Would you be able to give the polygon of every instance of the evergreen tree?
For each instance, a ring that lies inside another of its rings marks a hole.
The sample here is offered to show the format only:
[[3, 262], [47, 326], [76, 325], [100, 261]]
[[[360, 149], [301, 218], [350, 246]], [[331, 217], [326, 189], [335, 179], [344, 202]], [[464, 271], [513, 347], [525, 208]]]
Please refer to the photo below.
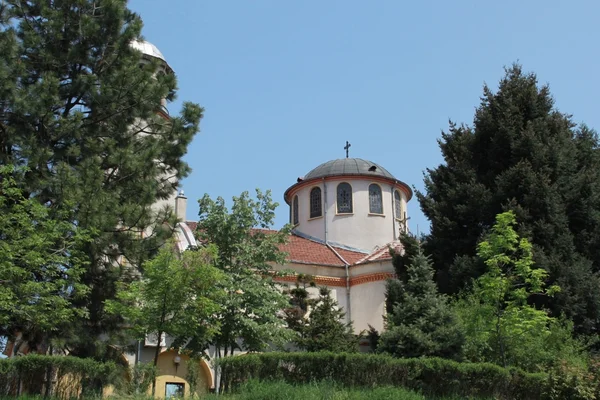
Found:
[[[162, 111], [162, 99], [175, 99], [176, 79], [172, 74], [157, 74], [157, 62], [140, 67], [141, 54], [129, 45], [140, 36], [142, 24], [140, 17], [126, 8], [126, 0], [7, 1], [0, 4], [0, 46], [3, 56], [0, 64], [0, 165], [26, 166], [28, 170], [21, 183], [24, 198], [34, 200], [48, 209], [48, 218], [68, 221], [92, 235], [92, 240], [77, 247], [86, 260], [80, 282], [89, 288], [88, 296], [79, 299], [73, 307], [85, 309], [87, 320], [72, 324], [63, 332], [70, 354], [82, 356], [104, 357], [103, 345], [95, 339], [119, 330], [121, 319], [104, 312], [105, 301], [115, 297], [117, 283], [126, 269], [140, 267], [172, 233], [174, 217], [168, 210], [152, 211], [151, 204], [172, 194], [178, 180], [189, 173], [189, 168], [181, 159], [197, 130], [203, 110], [195, 104], [185, 103], [180, 115], [168, 117]], [[71, 215], [58, 214], [68, 206], [72, 211]], [[128, 268], [122, 263], [128, 259]]]
[[395, 356], [404, 357], [436, 356], [450, 358], [457, 358], [460, 354], [464, 337], [455, 314], [448, 304], [445, 297], [438, 293], [433, 277], [434, 272], [430, 261], [420, 250], [411, 260], [406, 268], [404, 280], [389, 281], [388, 286], [395, 284], [400, 289], [395, 293], [397, 297], [390, 311], [386, 317], [386, 330], [380, 335], [378, 351], [389, 353]]
[[391, 279], [386, 282], [386, 310], [393, 310], [395, 304], [402, 300], [403, 290], [403, 282], [406, 282], [408, 278], [407, 271], [412, 259], [422, 252], [420, 241], [418, 238], [413, 235], [406, 233], [402, 233], [400, 239], [403, 251], [402, 252], [392, 253], [393, 265], [397, 279]]
[[569, 116], [556, 110], [548, 86], [538, 87], [536, 75], [523, 73], [520, 66], [516, 65], [506, 71], [496, 94], [486, 85], [480, 106], [476, 111], [473, 126], [451, 124], [449, 132], [443, 134], [439, 143], [445, 163], [426, 172], [424, 192], [416, 192], [422, 209], [431, 222], [431, 232], [424, 244], [426, 252], [432, 256], [439, 286], [443, 292], [455, 293], [485, 272], [485, 265], [475, 254], [476, 245], [484, 234], [493, 226], [496, 214], [512, 209], [520, 222], [518, 234], [530, 238], [534, 247], [535, 261], [549, 272], [550, 284], [556, 284], [563, 289], [556, 297], [533, 296], [531, 300], [550, 308], [555, 316], [564, 313], [575, 321], [578, 331], [588, 333], [597, 332], [600, 315], [600, 295], [596, 289], [600, 283], [597, 272], [600, 267], [599, 247], [600, 227], [598, 217], [600, 209], [600, 157], [597, 135], [584, 126], [577, 129]]
[[304, 325], [301, 329], [301, 337], [295, 342], [299, 347], [307, 351], [311, 351], [354, 352], [358, 351], [359, 342], [363, 334], [354, 335], [351, 322], [344, 322], [345, 318], [345, 312], [338, 305], [337, 301], [331, 297], [331, 292], [325, 287], [321, 287], [319, 291], [319, 297], [309, 315]]

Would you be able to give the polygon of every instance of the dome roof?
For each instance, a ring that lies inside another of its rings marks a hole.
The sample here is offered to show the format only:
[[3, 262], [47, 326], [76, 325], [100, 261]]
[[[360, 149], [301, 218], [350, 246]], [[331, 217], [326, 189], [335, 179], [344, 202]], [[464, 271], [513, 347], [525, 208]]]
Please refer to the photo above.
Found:
[[131, 47], [139, 51], [144, 55], [150, 57], [159, 59], [163, 61], [170, 68], [164, 56], [158, 48], [153, 44], [147, 41], [137, 40], [131, 41]]
[[378, 176], [390, 179], [397, 180], [391, 173], [381, 166], [376, 163], [358, 158], [343, 158], [326, 162], [318, 166], [305, 175], [303, 179], [306, 180], [331, 176], [342, 175], [355, 175]]

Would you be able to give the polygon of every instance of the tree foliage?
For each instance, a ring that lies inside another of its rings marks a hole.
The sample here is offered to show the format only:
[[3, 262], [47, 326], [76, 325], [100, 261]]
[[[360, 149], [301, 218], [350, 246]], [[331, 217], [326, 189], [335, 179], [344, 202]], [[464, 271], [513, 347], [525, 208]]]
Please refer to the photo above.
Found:
[[457, 318], [444, 295], [439, 294], [433, 278], [433, 270], [430, 260], [424, 255], [417, 242], [412, 241], [413, 246], [408, 246], [408, 251], [412, 254], [407, 265], [404, 256], [400, 255], [395, 256], [394, 265], [403, 271], [399, 279], [388, 281], [387, 302], [392, 304], [386, 317], [386, 329], [381, 335], [377, 350], [401, 357], [439, 356], [449, 358], [459, 358], [464, 337]]
[[55, 210], [55, 218], [50, 218], [49, 209], [34, 199], [24, 197], [17, 183], [23, 176], [23, 170], [18, 170], [10, 166], [0, 166], [0, 335], [10, 337], [14, 342], [15, 334], [21, 333], [18, 344], [29, 340], [31, 349], [36, 350], [36, 343], [47, 348], [50, 339], [56, 336], [66, 325], [86, 316], [86, 310], [75, 305], [76, 299], [87, 296], [88, 288], [80, 282], [85, 266], [85, 259], [76, 249], [90, 237], [69, 221], [70, 210]]
[[532, 245], [526, 238], [520, 238], [514, 228], [516, 224], [515, 214], [510, 211], [498, 215], [494, 226], [483, 241], [479, 243], [477, 253], [486, 267], [486, 272], [474, 282], [473, 289], [458, 302], [457, 307], [467, 333], [466, 356], [473, 361], [484, 361], [493, 362], [503, 366], [518, 366], [528, 370], [544, 369], [557, 360], [577, 356], [578, 345], [571, 337], [571, 324], [550, 317], [547, 311], [538, 309], [527, 301], [533, 296], [552, 296], [561, 290], [556, 286], [546, 287], [547, 271], [541, 268], [534, 268]]
[[295, 344], [299, 347], [310, 352], [320, 351], [343, 352], [356, 352], [359, 348], [359, 343], [362, 337], [362, 333], [355, 335], [352, 326], [352, 322], [345, 322], [346, 314], [343, 309], [339, 307], [337, 302], [331, 295], [331, 291], [325, 287], [319, 288], [319, 297], [312, 302], [313, 306], [309, 311], [308, 317], [304, 317], [300, 324], [296, 327], [300, 336], [295, 340]]
[[600, 268], [600, 212], [600, 157], [597, 134], [584, 126], [576, 128], [570, 116], [556, 110], [548, 86], [538, 86], [536, 75], [524, 73], [517, 64], [508, 69], [496, 92], [486, 86], [472, 126], [450, 124], [449, 132], [443, 133], [439, 143], [445, 163], [427, 171], [425, 179], [425, 192], [416, 192], [423, 211], [431, 222], [431, 232], [425, 242], [425, 251], [432, 256], [441, 291], [455, 293], [485, 272], [485, 264], [476, 256], [476, 244], [493, 225], [496, 215], [508, 210], [513, 210], [520, 223], [517, 231], [523, 236], [531, 238], [536, 262], [548, 271], [550, 284], [558, 284], [563, 290], [554, 297], [535, 297], [536, 302], [551, 309], [554, 316], [563, 314], [574, 320], [579, 332], [592, 333], [597, 331], [600, 314], [600, 296], [595, 288], [600, 284], [597, 272]]
[[216, 265], [226, 276], [219, 286], [226, 293], [221, 303], [222, 307], [218, 315], [220, 330], [213, 340], [217, 350], [217, 356], [232, 354], [234, 350], [240, 348], [252, 351], [264, 350], [269, 344], [281, 343], [290, 337], [280, 313], [288, 304], [286, 296], [277, 288], [273, 278], [273, 264], [283, 264], [287, 255], [278, 248], [281, 244], [285, 243], [289, 234], [288, 226], [279, 231], [268, 230], [273, 225], [274, 213], [277, 203], [273, 202], [269, 191], [263, 193], [257, 189], [255, 199], [250, 198], [248, 192], [244, 192], [238, 197], [233, 197], [233, 204], [230, 212], [221, 196], [215, 200], [206, 195], [199, 201], [199, 219], [196, 232], [200, 243], [215, 245], [218, 253]]
[[126, 259], [136, 268], [150, 258], [172, 233], [174, 217], [171, 212], [152, 210], [152, 204], [171, 195], [179, 179], [189, 174], [189, 167], [181, 160], [199, 125], [203, 110], [197, 105], [185, 102], [181, 114], [165, 117], [162, 100], [173, 101], [176, 93], [176, 80], [173, 74], [157, 74], [158, 63], [151, 62], [140, 68], [141, 54], [129, 45], [141, 36], [142, 20], [126, 7], [126, 0], [7, 1], [0, 4], [0, 49], [3, 55], [0, 61], [0, 165], [27, 166], [21, 187], [24, 200], [34, 199], [46, 208], [50, 219], [63, 220], [62, 210], [69, 208], [73, 211], [66, 221], [94, 235], [92, 241], [77, 244], [70, 254], [81, 254], [84, 259], [81, 283], [89, 288], [87, 296], [78, 297], [73, 309], [84, 309], [88, 320], [72, 324], [69, 332], [63, 332], [70, 353], [75, 355], [104, 357], [96, 338], [119, 329], [120, 317], [105, 313], [104, 303], [115, 296], [117, 283], [124, 271], [121, 260]]
[[[156, 257], [143, 264], [143, 277], [121, 285], [116, 301], [108, 301], [107, 308], [109, 312], [122, 315], [136, 338], [142, 340], [148, 335], [155, 335], [159, 344], [166, 334], [172, 340], [171, 347], [185, 349], [198, 343], [204, 344], [209, 342], [218, 331], [219, 327], [214, 315], [220, 311], [220, 301], [222, 297], [222, 291], [218, 289], [219, 283], [223, 278], [222, 272], [215, 267], [216, 249], [212, 246], [196, 250], [187, 250], [180, 255], [174, 245], [166, 245]], [[153, 363], [156, 365], [160, 346], [158, 346]]]

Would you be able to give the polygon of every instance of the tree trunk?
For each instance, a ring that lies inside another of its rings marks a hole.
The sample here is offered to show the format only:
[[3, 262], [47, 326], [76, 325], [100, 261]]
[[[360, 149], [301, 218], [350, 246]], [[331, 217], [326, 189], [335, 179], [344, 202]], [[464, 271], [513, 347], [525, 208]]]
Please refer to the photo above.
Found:
[[156, 396], [155, 395], [156, 384], [157, 364], [161, 346], [160, 346], [163, 333], [162, 331], [159, 331], [157, 337], [157, 343], [154, 358], [154, 362], [153, 364], [155, 369], [152, 384], [152, 397]]
[[[44, 399], [46, 399], [50, 398], [52, 394], [53, 384], [53, 370], [52, 363], [49, 363], [49, 364], [46, 369], [46, 378], [45, 376], [46, 383], [44, 395]], [[52, 355], [52, 347], [50, 344], [48, 351], [49, 355]]]
[[215, 372], [214, 377], [215, 393], [218, 395], [220, 392], [220, 369], [219, 360], [221, 357], [221, 351], [220, 346], [216, 346], [215, 351], [215, 357], [217, 362], [215, 364]]

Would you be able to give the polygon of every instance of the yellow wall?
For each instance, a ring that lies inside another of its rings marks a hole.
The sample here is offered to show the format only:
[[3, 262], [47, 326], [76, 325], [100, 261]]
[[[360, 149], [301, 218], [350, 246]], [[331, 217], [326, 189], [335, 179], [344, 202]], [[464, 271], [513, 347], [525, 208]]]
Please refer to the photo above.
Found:
[[[186, 381], [188, 356], [180, 355], [181, 361], [177, 369], [173, 361], [178, 352], [175, 351], [167, 351], [159, 354], [158, 365], [158, 374], [156, 382], [155, 397], [158, 398], [164, 398], [165, 394], [165, 387], [166, 383], [185, 383], [185, 397], [190, 394], [189, 389], [190, 391], [189, 383]], [[207, 392], [211, 384], [210, 374], [204, 361], [199, 361], [202, 365], [200, 371], [200, 391]]]

